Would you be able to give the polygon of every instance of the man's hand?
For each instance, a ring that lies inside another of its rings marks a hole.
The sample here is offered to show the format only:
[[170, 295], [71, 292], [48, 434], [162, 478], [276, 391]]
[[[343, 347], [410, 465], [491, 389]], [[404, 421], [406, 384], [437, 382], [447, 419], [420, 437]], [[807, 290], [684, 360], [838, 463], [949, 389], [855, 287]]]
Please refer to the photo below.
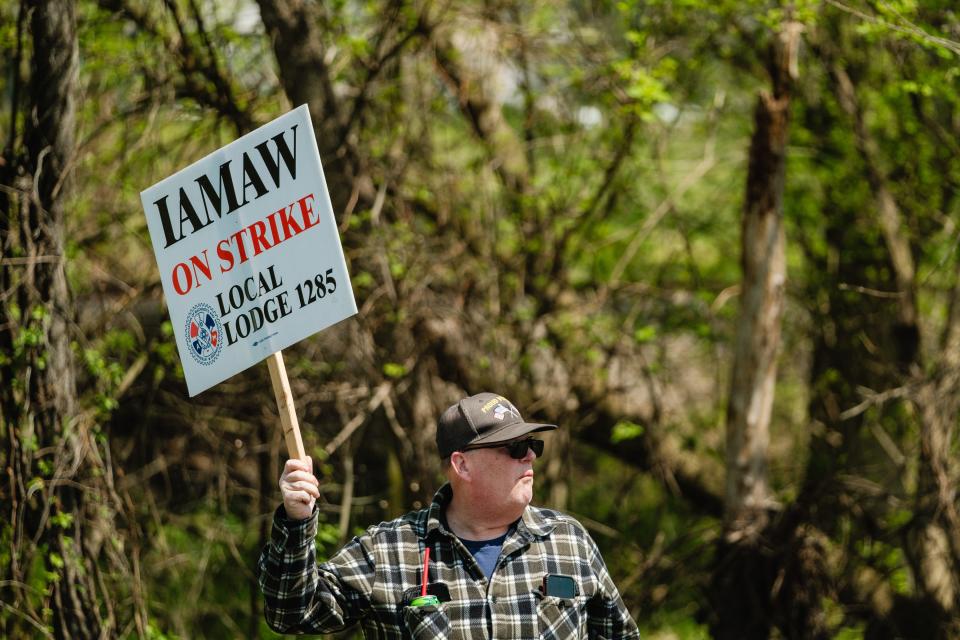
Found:
[[287, 460], [279, 482], [287, 518], [291, 520], [304, 520], [311, 516], [315, 502], [319, 496], [318, 479], [312, 474], [313, 468], [312, 459], [308, 456], [306, 460], [292, 459]]

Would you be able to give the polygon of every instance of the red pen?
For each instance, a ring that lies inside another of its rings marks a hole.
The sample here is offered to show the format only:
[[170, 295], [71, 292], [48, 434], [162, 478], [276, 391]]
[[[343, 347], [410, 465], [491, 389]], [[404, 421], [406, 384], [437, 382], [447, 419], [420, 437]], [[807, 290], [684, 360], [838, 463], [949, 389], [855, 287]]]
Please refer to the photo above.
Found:
[[421, 580], [421, 594], [409, 604], [414, 607], [440, 604], [439, 599], [433, 595], [427, 595], [428, 584], [429, 580], [428, 577], [429, 567], [430, 549], [428, 545], [424, 552], [424, 559]]
[[430, 547], [426, 546], [424, 554], [424, 561], [423, 565], [422, 578], [421, 597], [425, 597], [427, 595], [428, 577], [428, 572], [430, 553]]

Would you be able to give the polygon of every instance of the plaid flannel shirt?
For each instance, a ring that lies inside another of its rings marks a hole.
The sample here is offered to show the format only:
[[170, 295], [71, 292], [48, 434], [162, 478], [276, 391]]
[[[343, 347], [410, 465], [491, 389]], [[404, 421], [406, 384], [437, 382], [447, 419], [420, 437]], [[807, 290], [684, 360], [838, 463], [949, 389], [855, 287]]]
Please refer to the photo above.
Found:
[[[445, 525], [441, 513], [453, 494], [449, 485], [442, 486], [430, 507], [369, 528], [324, 563], [316, 563], [314, 539], [318, 513], [301, 522], [288, 521], [281, 506], [275, 515], [271, 539], [262, 552], [258, 565], [259, 584], [265, 597], [265, 615], [270, 626], [277, 631], [295, 633], [330, 633], [359, 623], [366, 638], [389, 639], [399, 638], [510, 639], [639, 639], [639, 631], [626, 608], [593, 540], [573, 517], [554, 511], [528, 506], [505, 540], [492, 576], [488, 581], [468, 549]], [[558, 574], [574, 578], [578, 590], [572, 599], [543, 594], [540, 587], [545, 574]], [[440, 595], [440, 606], [406, 606], [420, 591], [424, 548], [430, 547], [429, 592]]]

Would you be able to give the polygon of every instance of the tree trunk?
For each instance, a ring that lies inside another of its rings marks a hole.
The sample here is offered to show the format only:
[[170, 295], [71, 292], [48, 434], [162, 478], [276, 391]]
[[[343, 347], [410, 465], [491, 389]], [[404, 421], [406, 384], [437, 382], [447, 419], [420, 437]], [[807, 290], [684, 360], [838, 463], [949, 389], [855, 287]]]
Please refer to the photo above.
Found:
[[763, 549], [771, 502], [767, 476], [767, 455], [770, 419], [774, 396], [786, 275], [782, 201], [783, 197], [791, 90], [795, 74], [796, 54], [801, 28], [797, 23], [788, 23], [771, 46], [769, 66], [774, 91], [760, 93], [755, 112], [755, 130], [751, 141], [742, 234], [742, 290], [727, 416], [726, 462], [727, 474], [724, 510], [724, 533], [718, 551], [718, 562], [713, 576], [712, 595], [715, 615], [711, 626], [715, 638], [768, 638], [772, 622], [770, 601], [772, 561]]
[[901, 210], [888, 185], [889, 181], [881, 167], [879, 148], [867, 127], [865, 113], [858, 96], [856, 84], [840, 62], [834, 62], [831, 68], [831, 78], [838, 102], [853, 122], [857, 147], [864, 163], [879, 222], [897, 284], [897, 322], [893, 329], [897, 363], [907, 378], [917, 381], [918, 390], [913, 399], [919, 414], [920, 443], [915, 525], [912, 529], [908, 552], [916, 557], [914, 564], [916, 581], [928, 603], [928, 610], [942, 617], [942, 622], [960, 617], [960, 517], [956, 504], [955, 472], [949, 455], [954, 428], [960, 411], [956, 393], [960, 390], [957, 369], [960, 362], [960, 289], [955, 286], [950, 303], [950, 312], [942, 339], [935, 371], [930, 375], [924, 375], [920, 355], [921, 334], [918, 322], [916, 269]]
[[766, 511], [770, 500], [766, 469], [770, 419], [774, 396], [785, 283], [785, 239], [782, 221], [782, 204], [789, 95], [779, 97], [763, 93], [759, 98], [755, 115], [756, 127], [751, 146], [746, 208], [742, 226], [742, 263], [743, 273], [740, 315], [738, 321], [727, 418], [725, 518], [728, 539], [753, 538], [767, 523]]
[[5, 356], [0, 363], [0, 427], [5, 444], [3, 464], [7, 483], [2, 493], [8, 522], [12, 523], [9, 563], [1, 566], [4, 579], [0, 597], [16, 615], [4, 616], [4, 637], [37, 637], [38, 631], [59, 638], [95, 638], [110, 634], [114, 626], [112, 605], [98, 589], [96, 558], [103, 537], [111, 531], [87, 476], [102, 477], [104, 473], [89, 474], [95, 455], [92, 434], [78, 414], [75, 368], [71, 348], [72, 307], [64, 269], [64, 212], [75, 145], [78, 48], [75, 3], [61, 0], [34, 0], [20, 5], [32, 35], [29, 91], [22, 144], [10, 140], [4, 160], [3, 194], [0, 200], [3, 251], [2, 284], [10, 296], [0, 304], [0, 350]]
[[874, 197], [877, 210], [877, 217], [889, 255], [897, 286], [898, 300], [897, 311], [898, 321], [893, 330], [899, 365], [906, 370], [911, 364], [918, 363], [920, 342], [916, 296], [917, 285], [915, 281], [916, 268], [908, 237], [904, 232], [903, 217], [895, 199], [887, 185], [887, 180], [879, 165], [877, 146], [867, 127], [864, 113], [857, 96], [855, 85], [842, 65], [836, 62], [830, 72], [838, 102], [853, 121], [856, 144], [864, 163], [869, 184]]
[[942, 610], [945, 625], [950, 618], [956, 625], [960, 619], [960, 515], [957, 504], [957, 468], [950, 452], [954, 450], [954, 435], [960, 408], [960, 283], [953, 290], [948, 321], [942, 343], [941, 356], [936, 372], [921, 384], [915, 400], [920, 412], [920, 468], [915, 509], [917, 525], [913, 543], [919, 551], [920, 563], [917, 580], [929, 600]]
[[310, 111], [334, 211], [342, 212], [349, 202], [360, 196], [367, 203], [373, 202], [375, 193], [369, 177], [363, 169], [357, 151], [347, 138], [356, 119], [345, 114], [346, 108], [343, 101], [335, 94], [329, 67], [325, 57], [324, 36], [322, 25], [325, 10], [321, 5], [301, 0], [258, 0], [263, 23], [272, 42], [280, 72], [280, 79], [286, 94], [295, 107], [306, 103]]

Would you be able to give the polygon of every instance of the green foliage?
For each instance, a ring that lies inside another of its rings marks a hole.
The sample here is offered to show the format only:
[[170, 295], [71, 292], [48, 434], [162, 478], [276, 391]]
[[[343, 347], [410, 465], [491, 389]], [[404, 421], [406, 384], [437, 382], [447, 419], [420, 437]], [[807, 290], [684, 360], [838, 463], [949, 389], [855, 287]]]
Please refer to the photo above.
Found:
[[388, 362], [383, 365], [383, 370], [384, 374], [391, 378], [401, 378], [407, 374], [407, 369], [403, 365], [398, 363]]
[[634, 339], [639, 343], [646, 343], [655, 339], [657, 335], [657, 328], [653, 325], [648, 325], [639, 328], [634, 331]]
[[54, 525], [63, 529], [68, 529], [72, 525], [74, 517], [73, 514], [66, 512], [59, 512], [51, 516], [51, 521]]
[[686, 610], [674, 612], [664, 616], [652, 616], [656, 618], [662, 618], [653, 625], [644, 625], [640, 630], [643, 638], [651, 640], [707, 640], [711, 637], [706, 626], [695, 622], [692, 617], [695, 612], [691, 607]]
[[863, 640], [865, 628], [865, 624], [861, 623], [854, 626], [846, 626], [838, 630], [834, 637], [838, 640]]
[[635, 439], [643, 435], [644, 429], [642, 425], [627, 421], [621, 421], [615, 425], [612, 432], [611, 441], [614, 445], [627, 440]]
[[258, 555], [256, 527], [230, 513], [223, 513], [213, 503], [203, 503], [186, 516], [170, 516], [149, 532], [154, 542], [150, 551], [143, 558], [144, 567], [154, 576], [154, 590], [149, 604], [151, 618], [157, 632], [180, 637], [237, 637], [246, 635], [246, 623], [251, 589], [256, 589], [251, 571], [252, 559]]

